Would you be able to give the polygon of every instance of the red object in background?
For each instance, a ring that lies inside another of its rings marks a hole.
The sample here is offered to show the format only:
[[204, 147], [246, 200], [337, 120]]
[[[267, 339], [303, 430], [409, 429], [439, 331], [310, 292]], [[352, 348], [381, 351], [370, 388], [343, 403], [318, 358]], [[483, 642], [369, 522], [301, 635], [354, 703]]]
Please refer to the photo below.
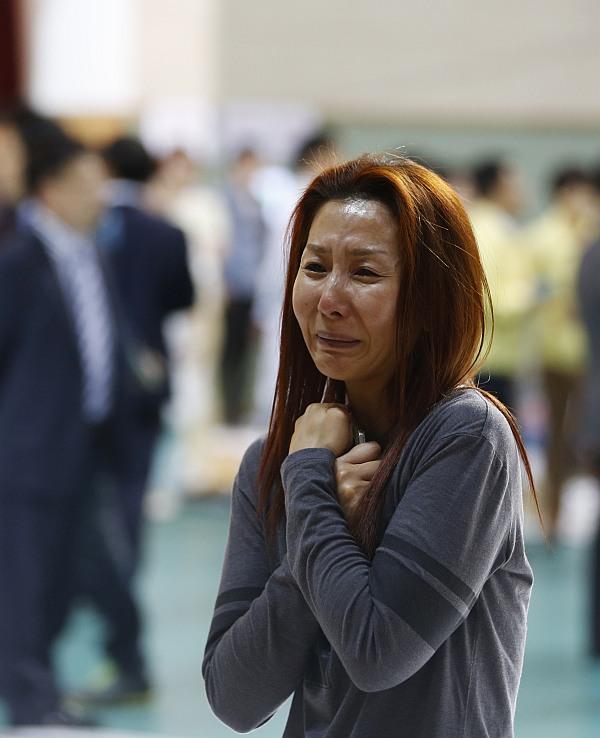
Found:
[[0, 0], [0, 103], [10, 103], [22, 98], [22, 84], [20, 42], [20, 0]]

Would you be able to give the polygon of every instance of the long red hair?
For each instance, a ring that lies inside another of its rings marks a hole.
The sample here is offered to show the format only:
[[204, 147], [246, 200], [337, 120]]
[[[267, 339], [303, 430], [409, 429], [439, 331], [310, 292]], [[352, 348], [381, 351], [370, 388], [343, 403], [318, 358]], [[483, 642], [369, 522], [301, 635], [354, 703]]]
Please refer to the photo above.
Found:
[[[310, 403], [321, 402], [328, 378], [318, 371], [306, 347], [292, 308], [292, 291], [313, 220], [325, 202], [355, 198], [375, 200], [386, 206], [397, 220], [401, 258], [397, 342], [399, 361], [390, 389], [390, 402], [395, 411], [395, 421], [388, 446], [384, 449], [381, 464], [362, 499], [350, 529], [365, 552], [371, 557], [377, 547], [379, 522], [386, 484], [411, 433], [440, 399], [459, 385], [475, 386], [475, 378], [485, 356], [486, 305], [492, 315], [490, 292], [469, 218], [455, 191], [434, 172], [406, 158], [367, 155], [323, 171], [309, 184], [293, 212], [288, 232], [290, 247], [281, 324], [280, 360], [271, 420], [259, 471], [259, 514], [265, 517], [268, 536], [272, 539], [286, 513], [279, 469], [287, 455], [296, 419], [302, 415]], [[516, 421], [507, 408], [488, 392], [478, 389], [504, 414], [513, 432], [536, 501], [532, 472]], [[343, 401], [343, 383], [337, 384], [337, 401]]]

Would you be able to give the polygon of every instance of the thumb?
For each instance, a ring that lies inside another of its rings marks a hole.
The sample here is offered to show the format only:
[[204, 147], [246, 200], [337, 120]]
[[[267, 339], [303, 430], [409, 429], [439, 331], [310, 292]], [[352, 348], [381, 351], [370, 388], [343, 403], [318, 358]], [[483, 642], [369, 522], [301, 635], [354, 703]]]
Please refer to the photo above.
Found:
[[358, 464], [380, 459], [381, 453], [381, 448], [379, 444], [375, 442], [368, 442], [359, 444], [350, 449], [347, 453], [337, 458], [341, 461], [349, 463]]

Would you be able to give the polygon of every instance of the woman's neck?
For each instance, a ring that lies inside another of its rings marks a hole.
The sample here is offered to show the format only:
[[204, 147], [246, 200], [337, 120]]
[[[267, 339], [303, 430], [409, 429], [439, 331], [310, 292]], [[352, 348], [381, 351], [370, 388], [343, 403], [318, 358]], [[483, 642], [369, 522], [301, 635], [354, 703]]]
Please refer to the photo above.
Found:
[[389, 401], [389, 395], [385, 387], [377, 388], [367, 387], [346, 384], [346, 389], [350, 406], [354, 420], [360, 429], [364, 431], [368, 440], [374, 440], [382, 443], [393, 425], [393, 418]]

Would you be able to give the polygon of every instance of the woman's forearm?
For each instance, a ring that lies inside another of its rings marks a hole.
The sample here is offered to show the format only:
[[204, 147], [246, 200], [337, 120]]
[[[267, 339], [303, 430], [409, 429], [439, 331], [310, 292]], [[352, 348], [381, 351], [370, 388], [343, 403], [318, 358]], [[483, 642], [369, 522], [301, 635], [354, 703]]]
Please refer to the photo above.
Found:
[[293, 691], [301, 681], [309, 651], [319, 632], [319, 625], [310, 611], [291, 574], [286, 559], [269, 578], [262, 593], [250, 602], [239, 599], [253, 594], [250, 590], [225, 591], [217, 604], [204, 660], [203, 671], [209, 703], [217, 716], [230, 727], [242, 733], [251, 730], [265, 722]]

